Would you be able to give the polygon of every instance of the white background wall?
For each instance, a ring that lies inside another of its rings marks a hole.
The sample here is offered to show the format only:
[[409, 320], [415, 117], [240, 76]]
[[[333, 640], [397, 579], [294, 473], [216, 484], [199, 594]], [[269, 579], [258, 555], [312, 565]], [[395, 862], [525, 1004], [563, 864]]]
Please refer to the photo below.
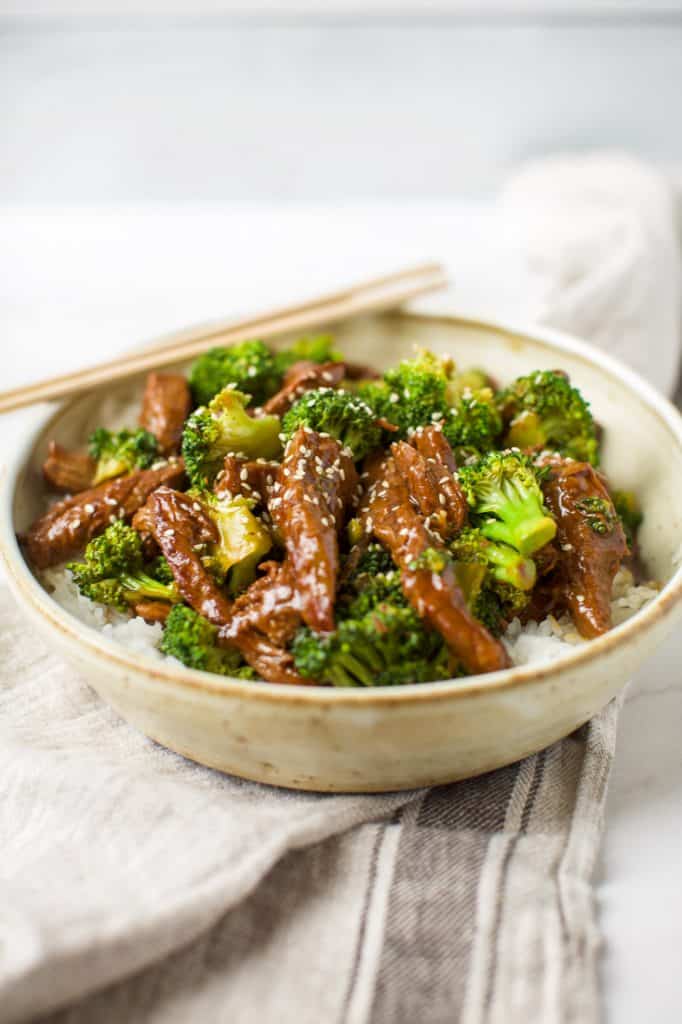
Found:
[[[511, 0], [407, 2], [365, 0], [364, 11], [392, 10], [393, 18], [338, 14], [358, 7], [356, 0], [313, 4], [311, 0], [250, 0], [251, 17], [230, 15], [229, 9], [246, 9], [240, 0], [93, 0], [0, 0], [0, 202], [110, 202], [199, 199], [344, 199], [488, 192], [513, 163], [555, 149], [620, 146], [671, 166], [682, 165], [682, 3]], [[283, 16], [289, 9], [315, 8], [315, 15]], [[415, 15], [414, 10], [437, 8], [451, 13]]]

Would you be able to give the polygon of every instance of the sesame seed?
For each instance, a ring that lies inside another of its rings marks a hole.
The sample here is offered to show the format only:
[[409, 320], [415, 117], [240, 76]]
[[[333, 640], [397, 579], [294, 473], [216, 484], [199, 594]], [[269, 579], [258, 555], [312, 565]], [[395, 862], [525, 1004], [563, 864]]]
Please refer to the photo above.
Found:
[[444, 494], [440, 493], [438, 496], [438, 499], [441, 506], [446, 506], [446, 499]]

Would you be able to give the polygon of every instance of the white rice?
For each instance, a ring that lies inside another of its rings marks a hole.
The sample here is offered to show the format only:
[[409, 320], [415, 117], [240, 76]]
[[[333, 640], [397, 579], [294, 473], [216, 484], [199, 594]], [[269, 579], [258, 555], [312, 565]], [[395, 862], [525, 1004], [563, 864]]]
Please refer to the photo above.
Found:
[[[162, 624], [147, 624], [140, 617], [129, 618], [109, 608], [96, 604], [80, 594], [67, 569], [61, 567], [46, 571], [41, 578], [57, 603], [81, 622], [98, 631], [108, 639], [135, 653], [148, 655], [157, 660], [177, 663], [175, 659], [165, 657], [158, 648], [162, 633]], [[563, 615], [558, 619], [550, 614], [545, 620], [522, 625], [518, 619], [513, 620], [502, 638], [514, 665], [534, 664], [555, 661], [576, 646], [588, 642], [578, 634], [569, 615]], [[613, 624], [618, 625], [628, 619], [653, 599], [661, 588], [655, 583], [634, 584], [632, 574], [627, 568], [621, 568], [614, 581], [612, 604]]]

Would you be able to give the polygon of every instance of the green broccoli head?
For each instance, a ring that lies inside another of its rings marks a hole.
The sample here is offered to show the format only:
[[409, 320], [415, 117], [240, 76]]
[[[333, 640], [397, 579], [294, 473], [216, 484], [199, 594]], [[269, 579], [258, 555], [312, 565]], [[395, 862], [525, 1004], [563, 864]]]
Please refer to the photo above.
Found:
[[182, 435], [182, 450], [187, 474], [193, 486], [199, 488], [210, 487], [222, 467], [225, 456], [229, 453], [244, 455], [248, 458], [272, 458], [278, 455], [281, 449], [279, 437], [280, 421], [277, 416], [250, 417], [246, 409], [250, 397], [228, 386], [214, 397], [207, 407], [201, 407], [194, 411], [187, 421]]
[[127, 612], [131, 605], [143, 599], [167, 601], [173, 603], [180, 599], [173, 580], [161, 580], [157, 578], [155, 568], [145, 566], [141, 539], [135, 530], [121, 520], [117, 520], [87, 545], [82, 562], [74, 562], [67, 565], [80, 592], [92, 600]]
[[171, 611], [165, 623], [160, 646], [162, 653], [175, 658], [190, 668], [222, 675], [251, 679], [256, 678], [255, 671], [244, 664], [239, 654], [235, 649], [219, 647], [217, 643], [218, 629], [206, 619], [185, 605], [178, 604]]
[[492, 391], [491, 381], [486, 372], [479, 368], [471, 368], [460, 371], [453, 369], [449, 372], [446, 396], [449, 405], [455, 406], [463, 396], [484, 390]]
[[447, 653], [441, 638], [437, 633], [426, 630], [416, 613], [409, 607], [381, 604], [361, 618], [341, 620], [335, 632], [328, 634], [318, 634], [307, 628], [300, 630], [294, 639], [292, 650], [297, 668], [302, 675], [318, 682], [339, 686], [380, 686], [431, 681], [449, 676]]
[[355, 460], [359, 460], [381, 444], [382, 431], [371, 408], [359, 397], [347, 391], [328, 388], [320, 388], [306, 392], [285, 414], [282, 421], [282, 431], [288, 441], [300, 427], [306, 427], [318, 433], [330, 435], [352, 451]]
[[507, 426], [505, 444], [522, 448], [545, 448], [558, 451], [565, 456], [597, 465], [599, 460], [598, 443], [595, 424], [588, 403], [563, 373], [552, 371], [537, 371], [516, 380], [498, 396], [498, 403]]
[[470, 565], [483, 565], [486, 569], [486, 576], [495, 581], [523, 591], [530, 591], [536, 583], [536, 566], [532, 559], [524, 557], [514, 548], [506, 544], [494, 541], [485, 536], [480, 528], [464, 528], [450, 544], [450, 553], [455, 562]]
[[643, 520], [643, 514], [638, 500], [633, 492], [621, 490], [614, 490], [611, 496], [615, 510], [620, 519], [628, 545], [631, 549], [636, 542], [638, 530]]
[[110, 431], [104, 428], [97, 428], [90, 436], [88, 441], [89, 453], [96, 462], [96, 466], [93, 484], [97, 485], [107, 480], [132, 471], [149, 467], [159, 454], [158, 442], [154, 435], [141, 428], [132, 431], [124, 429], [117, 432]]
[[484, 536], [491, 540], [507, 544], [524, 556], [528, 556], [549, 542], [556, 535], [556, 525], [544, 506], [542, 492], [531, 460], [516, 449], [489, 452], [474, 463], [459, 469], [459, 481], [471, 510]]
[[275, 364], [275, 356], [261, 340], [249, 340], [226, 347], [216, 347], [201, 355], [192, 365], [189, 376], [189, 383], [196, 405], [206, 405], [228, 385], [252, 396], [256, 404], [260, 404], [277, 391], [281, 382], [281, 374]]
[[495, 447], [502, 430], [502, 421], [495, 404], [493, 392], [485, 387], [475, 392], [467, 391], [448, 412], [442, 420], [443, 432], [455, 453], [485, 452]]
[[448, 364], [430, 352], [422, 351], [415, 359], [403, 361], [396, 367], [386, 372], [382, 381], [366, 381], [359, 385], [358, 392], [373, 410], [376, 417], [385, 419], [398, 428], [398, 433], [392, 435], [393, 439], [407, 437], [412, 430], [444, 418], [448, 412], [446, 393], [448, 381]]
[[610, 500], [596, 496], [587, 496], [576, 501], [575, 506], [593, 532], [603, 536], [611, 534], [619, 521], [619, 517]]
[[498, 636], [502, 633], [510, 621], [518, 616], [527, 606], [530, 599], [529, 593], [509, 585], [499, 584], [492, 586], [484, 584], [473, 600], [470, 606], [472, 613], [493, 635]]
[[227, 582], [229, 593], [234, 596], [246, 588], [255, 578], [257, 565], [272, 547], [271, 535], [260, 520], [251, 511], [252, 503], [242, 496], [228, 497], [218, 496], [209, 492], [197, 492], [196, 496], [217, 527], [219, 539], [202, 557], [202, 562], [220, 584]]
[[147, 570], [149, 575], [154, 579], [161, 583], [168, 584], [173, 583], [174, 579], [172, 571], [166, 559], [163, 555], [158, 555], [149, 565]]
[[390, 553], [379, 543], [371, 542], [360, 558], [357, 565], [354, 576], [360, 576], [365, 574], [372, 576], [379, 574], [386, 574], [395, 569], [395, 564]]
[[334, 346], [332, 335], [323, 334], [298, 339], [289, 347], [274, 354], [275, 365], [279, 374], [283, 376], [294, 363], [302, 361], [307, 361], [320, 364], [328, 362], [337, 362], [342, 360], [343, 356]]
[[376, 574], [362, 578], [355, 576], [350, 584], [349, 590], [339, 595], [338, 615], [350, 619], [360, 619], [380, 605], [389, 604], [395, 607], [407, 606], [407, 602], [402, 589], [400, 571], [395, 567], [389, 571]]
[[456, 576], [471, 612], [492, 632], [497, 636], [505, 624], [527, 605], [537, 574], [535, 563], [507, 545], [491, 541], [477, 528], [470, 527], [463, 530], [449, 546]]

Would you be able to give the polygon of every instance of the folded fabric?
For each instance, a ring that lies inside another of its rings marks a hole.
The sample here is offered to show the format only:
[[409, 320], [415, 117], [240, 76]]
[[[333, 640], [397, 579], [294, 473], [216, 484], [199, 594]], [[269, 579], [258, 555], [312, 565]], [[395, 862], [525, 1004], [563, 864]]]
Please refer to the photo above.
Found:
[[[163, 750], [118, 719], [71, 670], [41, 645], [6, 592], [0, 590], [0, 759], [3, 780], [1, 885], [0, 1021], [27, 1020], [70, 1003], [48, 1019], [71, 1024], [171, 1024], [192, 1021], [280, 1024], [331, 1021], [347, 1024], [460, 1021], [464, 1024], [590, 1024], [598, 1019], [596, 953], [599, 942], [590, 881], [598, 846], [606, 785], [614, 747], [617, 707], [612, 705], [578, 733], [521, 763], [477, 779], [427, 792], [371, 796], [319, 796], [278, 791], [219, 775]], [[522, 227], [520, 253], [534, 282], [528, 301], [529, 315], [584, 335], [645, 370], [660, 387], [672, 390], [679, 354], [678, 256], [666, 185], [652, 171], [624, 158], [603, 156], [541, 162], [508, 183], [500, 214]]]
[[501, 216], [513, 222], [519, 237], [519, 253], [527, 274], [527, 317], [585, 338], [632, 367], [664, 393], [671, 394], [677, 382], [680, 362], [679, 340], [682, 287], [680, 243], [676, 227], [677, 212], [672, 189], [653, 168], [624, 154], [607, 152], [578, 156], [557, 156], [529, 164], [511, 178], [501, 193]]

